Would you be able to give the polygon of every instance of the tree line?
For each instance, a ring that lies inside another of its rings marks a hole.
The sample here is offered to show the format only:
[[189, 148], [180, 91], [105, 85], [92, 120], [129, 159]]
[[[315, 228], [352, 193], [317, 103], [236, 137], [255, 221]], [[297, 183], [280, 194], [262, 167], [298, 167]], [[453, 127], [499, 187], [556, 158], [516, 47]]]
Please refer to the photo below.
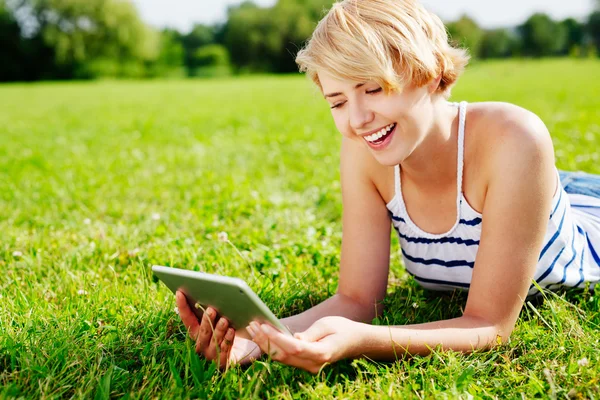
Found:
[[[229, 8], [226, 22], [213, 25], [196, 24], [190, 32], [184, 33], [171, 29], [158, 30], [149, 26], [142, 21], [131, 0], [0, 0], [0, 81], [55, 79], [85, 79], [103, 77], [142, 78], [176, 76], [212, 76], [258, 72], [286, 73], [296, 71], [295, 56], [333, 0], [279, 0], [271, 7], [260, 7], [248, 1]], [[503, 29], [484, 29], [467, 15], [446, 24], [452, 41], [469, 49], [474, 58], [538, 57], [553, 56], [597, 56], [600, 52], [600, 0], [596, 0], [599, 6], [583, 21], [570, 18], [557, 22], [544, 13], [534, 14], [519, 26]]]

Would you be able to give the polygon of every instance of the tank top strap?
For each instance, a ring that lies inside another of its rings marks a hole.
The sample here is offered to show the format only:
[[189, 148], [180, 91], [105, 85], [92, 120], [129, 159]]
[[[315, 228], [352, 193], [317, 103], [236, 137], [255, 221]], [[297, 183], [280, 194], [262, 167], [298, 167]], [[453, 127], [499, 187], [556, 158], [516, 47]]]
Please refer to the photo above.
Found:
[[460, 206], [460, 201], [462, 197], [462, 184], [463, 178], [464, 156], [464, 143], [465, 129], [466, 119], [467, 101], [462, 102], [458, 103], [459, 111], [459, 116], [458, 137], [457, 144], [458, 148], [457, 155], [457, 193], [458, 199], [457, 201]]
[[400, 204], [400, 210], [401, 216], [406, 218], [408, 226], [410, 226], [417, 232], [424, 237], [432, 238], [443, 237], [456, 228], [460, 221], [463, 195], [462, 190], [464, 155], [464, 141], [466, 120], [467, 102], [463, 102], [457, 103], [449, 103], [452, 105], [458, 107], [458, 114], [459, 120], [457, 144], [457, 187], [456, 208], [457, 216], [455, 224], [448, 233], [438, 234], [433, 234], [423, 231], [410, 220], [404, 201], [402, 193], [400, 170], [400, 165], [395, 165], [394, 170], [395, 196], [398, 200]]
[[394, 195], [400, 200], [402, 200], [401, 188], [400, 183], [400, 167], [398, 163], [394, 168], [394, 176], [395, 188]]

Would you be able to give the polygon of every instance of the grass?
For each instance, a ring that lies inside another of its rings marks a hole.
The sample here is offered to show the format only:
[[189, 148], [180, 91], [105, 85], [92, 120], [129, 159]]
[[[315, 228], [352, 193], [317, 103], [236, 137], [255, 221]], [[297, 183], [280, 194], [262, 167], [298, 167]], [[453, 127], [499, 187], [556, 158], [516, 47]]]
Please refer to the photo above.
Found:
[[[335, 129], [326, 105], [304, 77], [250, 77], [203, 81], [55, 83], [0, 85], [0, 384], [0, 398], [107, 398], [111, 397], [206, 398], [418, 398], [445, 397], [518, 398], [523, 397], [600, 398], [600, 299], [588, 290], [562, 292], [525, 307], [509, 344], [494, 350], [467, 355], [448, 352], [381, 364], [363, 360], [339, 362], [316, 376], [268, 361], [219, 373], [213, 365], [197, 357], [174, 310], [174, 296], [151, 276], [150, 265], [161, 264], [243, 277], [278, 315], [285, 316], [304, 310], [336, 292], [341, 236], [341, 204], [338, 165], [340, 136]], [[547, 60], [481, 63], [471, 67], [454, 91], [454, 100], [508, 100], [530, 109], [542, 117], [552, 133], [559, 167], [599, 173], [600, 115], [600, 61]], [[461, 293], [438, 295], [423, 290], [404, 274], [397, 242], [394, 238], [387, 312], [377, 323], [413, 323], [460, 315], [466, 297]], [[227, 232], [228, 240], [219, 240], [219, 232]]]

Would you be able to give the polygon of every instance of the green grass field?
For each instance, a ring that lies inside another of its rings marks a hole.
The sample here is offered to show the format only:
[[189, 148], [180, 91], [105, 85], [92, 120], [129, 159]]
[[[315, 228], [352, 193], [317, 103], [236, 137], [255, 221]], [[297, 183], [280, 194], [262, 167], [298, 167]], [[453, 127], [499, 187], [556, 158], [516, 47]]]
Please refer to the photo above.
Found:
[[[266, 360], [220, 374], [212, 364], [198, 358], [174, 309], [174, 296], [151, 276], [150, 265], [160, 264], [244, 277], [276, 313], [283, 317], [303, 310], [331, 296], [336, 291], [341, 237], [341, 199], [338, 168], [340, 135], [335, 129], [327, 106], [306, 78], [266, 76], [222, 80], [16, 84], [0, 87], [0, 398], [108, 397], [279, 398], [430, 398], [434, 397], [531, 398], [600, 398], [600, 297], [585, 289], [550, 296], [544, 303], [526, 305], [509, 344], [494, 350], [467, 355], [446, 352], [389, 363], [358, 361], [339, 362], [316, 376]], [[497, 100], [514, 102], [537, 113], [546, 122], [555, 143], [558, 167], [600, 173], [600, 61], [553, 60], [482, 63], [470, 67], [453, 93], [453, 100]], [[404, 273], [397, 241], [394, 237], [386, 314], [374, 323], [405, 324], [459, 316], [466, 297], [459, 293], [442, 295], [425, 292]]]

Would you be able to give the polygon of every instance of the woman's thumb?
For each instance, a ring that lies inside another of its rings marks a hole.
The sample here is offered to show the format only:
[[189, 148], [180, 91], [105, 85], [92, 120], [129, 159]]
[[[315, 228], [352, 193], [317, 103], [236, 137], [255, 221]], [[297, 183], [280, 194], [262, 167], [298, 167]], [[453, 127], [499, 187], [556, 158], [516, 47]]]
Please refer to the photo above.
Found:
[[294, 336], [298, 339], [310, 342], [314, 342], [319, 340], [325, 336], [326, 336], [326, 328], [324, 325], [317, 322], [312, 325], [306, 330], [303, 332], [296, 333]]

